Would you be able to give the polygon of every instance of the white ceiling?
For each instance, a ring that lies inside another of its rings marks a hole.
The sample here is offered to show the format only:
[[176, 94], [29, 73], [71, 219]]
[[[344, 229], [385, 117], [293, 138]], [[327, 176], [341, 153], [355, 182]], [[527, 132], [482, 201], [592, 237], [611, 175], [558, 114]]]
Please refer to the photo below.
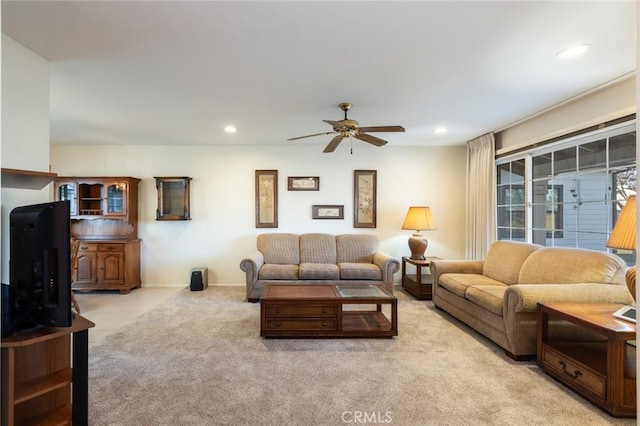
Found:
[[[337, 104], [346, 100], [355, 104], [348, 117], [359, 121], [361, 126], [403, 125], [407, 133], [375, 133], [393, 145], [456, 145], [507, 125], [612, 80], [634, 72], [636, 65], [636, 6], [634, 1], [509, 2], [459, 1], [428, 2], [300, 1], [294, 2], [148, 1], [118, 2], [74, 1], [6, 1], [2, 1], [2, 32], [51, 62], [51, 140], [60, 144], [186, 144], [190, 145], [261, 144], [327, 144], [332, 136], [321, 136], [288, 143], [287, 138], [332, 130], [322, 119], [339, 120], [344, 117]], [[587, 54], [569, 61], [554, 57], [560, 50], [580, 42], [592, 45]], [[222, 131], [227, 124], [237, 125], [238, 133], [230, 135]], [[433, 135], [437, 126], [447, 126], [447, 135]]]

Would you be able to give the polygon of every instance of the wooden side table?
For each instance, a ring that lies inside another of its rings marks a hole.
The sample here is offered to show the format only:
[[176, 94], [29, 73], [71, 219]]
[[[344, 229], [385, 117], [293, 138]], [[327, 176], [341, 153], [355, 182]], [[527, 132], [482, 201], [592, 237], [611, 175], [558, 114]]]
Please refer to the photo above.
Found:
[[[414, 297], [421, 300], [432, 300], [432, 287], [433, 281], [431, 275], [428, 271], [432, 260], [440, 259], [437, 257], [427, 257], [423, 260], [418, 260], [412, 259], [406, 255], [402, 259], [402, 287]], [[407, 274], [407, 263], [415, 267], [415, 274]], [[426, 273], [421, 270], [426, 267]]]
[[544, 303], [537, 306], [537, 364], [547, 373], [613, 416], [620, 417], [636, 417], [636, 348], [636, 324], [615, 318], [612, 314], [624, 305], [614, 304]]
[[42, 327], [21, 331], [2, 339], [1, 346], [1, 425], [8, 426], [28, 424], [63, 424], [86, 425], [88, 417], [88, 329], [94, 327], [94, 323], [76, 314], [71, 326], [58, 328]]

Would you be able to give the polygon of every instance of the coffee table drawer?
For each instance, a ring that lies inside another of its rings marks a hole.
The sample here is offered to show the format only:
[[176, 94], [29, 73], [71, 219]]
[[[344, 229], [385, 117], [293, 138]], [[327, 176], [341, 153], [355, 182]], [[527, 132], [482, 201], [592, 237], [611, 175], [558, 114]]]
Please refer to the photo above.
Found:
[[337, 321], [334, 319], [269, 319], [266, 323], [266, 329], [271, 331], [276, 330], [285, 330], [289, 331], [294, 330], [337, 330]]
[[337, 305], [306, 305], [302, 306], [298, 305], [269, 305], [267, 308], [267, 318], [280, 317], [294, 317], [292, 318], [301, 317], [337, 317]]
[[546, 368], [553, 371], [566, 383], [571, 386], [579, 386], [586, 389], [600, 399], [606, 400], [606, 378], [586, 367], [576, 362], [562, 353], [556, 351], [544, 345], [543, 350], [543, 363]]

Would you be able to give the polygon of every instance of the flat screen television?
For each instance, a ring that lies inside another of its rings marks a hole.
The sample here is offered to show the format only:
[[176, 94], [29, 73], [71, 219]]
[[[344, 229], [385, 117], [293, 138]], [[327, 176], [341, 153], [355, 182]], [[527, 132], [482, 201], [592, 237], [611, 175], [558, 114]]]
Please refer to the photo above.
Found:
[[40, 325], [56, 327], [70, 327], [72, 322], [71, 303], [70, 229], [70, 201], [58, 201], [17, 207], [10, 212], [10, 257], [9, 261], [11, 294], [13, 299], [12, 323], [14, 331], [30, 328]]

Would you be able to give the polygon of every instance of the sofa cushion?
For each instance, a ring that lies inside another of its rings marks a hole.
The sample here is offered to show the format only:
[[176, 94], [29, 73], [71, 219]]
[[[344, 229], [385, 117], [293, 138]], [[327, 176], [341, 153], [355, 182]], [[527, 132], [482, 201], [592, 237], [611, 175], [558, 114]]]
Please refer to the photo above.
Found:
[[337, 256], [337, 263], [372, 263], [374, 254], [379, 249], [379, 242], [377, 236], [366, 234], [344, 234], [336, 236]]
[[469, 286], [485, 285], [504, 286], [504, 284], [500, 282], [479, 274], [455, 273], [447, 273], [440, 276], [439, 281], [439, 285], [458, 296], [464, 298]]
[[542, 248], [540, 245], [511, 241], [496, 241], [491, 246], [484, 263], [483, 274], [488, 277], [505, 284], [510, 285], [518, 283], [519, 274], [523, 264], [528, 257], [534, 252]]
[[279, 279], [284, 280], [298, 280], [298, 265], [269, 264], [264, 264], [260, 269], [258, 273], [258, 278], [262, 280], [275, 280]]
[[338, 264], [340, 272], [340, 278], [344, 280], [382, 280], [382, 270], [377, 265], [369, 263], [354, 263], [344, 262]]
[[499, 316], [503, 316], [503, 305], [504, 293], [509, 286], [505, 285], [478, 285], [474, 286], [468, 287], [465, 298], [477, 305]]
[[555, 248], [544, 248], [535, 252], [524, 262], [519, 278], [519, 283], [526, 284], [564, 284], [587, 283], [602, 283], [625, 284], [625, 273], [626, 267], [622, 259], [610, 253], [582, 249], [553, 247]]
[[257, 238], [257, 249], [264, 255], [264, 263], [269, 264], [274, 264], [297, 265], [300, 263], [299, 250], [299, 236], [295, 234], [279, 233], [273, 233], [269, 234], [260, 234]]
[[319, 280], [335, 280], [339, 279], [339, 270], [337, 264], [321, 263], [301, 263], [299, 269], [299, 275], [300, 279]]
[[323, 263], [336, 264], [336, 240], [334, 235], [314, 233], [300, 235], [300, 263]]

